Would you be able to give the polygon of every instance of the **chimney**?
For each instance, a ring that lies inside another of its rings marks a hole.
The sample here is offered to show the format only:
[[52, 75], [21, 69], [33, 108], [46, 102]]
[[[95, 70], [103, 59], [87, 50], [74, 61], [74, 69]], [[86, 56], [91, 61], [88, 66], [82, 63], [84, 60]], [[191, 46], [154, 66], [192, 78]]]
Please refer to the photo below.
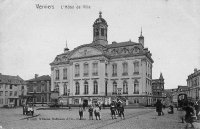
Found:
[[194, 71], [194, 73], [197, 72], [197, 68], [195, 68]]
[[35, 78], [39, 77], [38, 76], [38, 74], [35, 74]]

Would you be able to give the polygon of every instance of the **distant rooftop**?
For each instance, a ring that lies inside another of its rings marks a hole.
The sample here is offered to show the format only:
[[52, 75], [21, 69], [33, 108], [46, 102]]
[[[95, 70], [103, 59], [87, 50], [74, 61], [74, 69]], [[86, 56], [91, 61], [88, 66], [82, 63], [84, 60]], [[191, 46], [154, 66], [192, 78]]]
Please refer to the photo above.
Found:
[[22, 78], [17, 75], [18, 76], [4, 75], [0, 73], [0, 84], [25, 84], [25, 82]]

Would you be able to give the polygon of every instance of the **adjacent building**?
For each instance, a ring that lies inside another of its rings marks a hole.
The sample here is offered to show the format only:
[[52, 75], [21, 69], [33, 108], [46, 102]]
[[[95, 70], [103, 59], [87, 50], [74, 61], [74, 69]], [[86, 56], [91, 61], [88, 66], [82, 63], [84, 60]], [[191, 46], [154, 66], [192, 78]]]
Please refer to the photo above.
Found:
[[0, 107], [6, 106], [7, 107], [20, 106], [22, 102], [21, 101], [21, 97], [19, 96], [23, 96], [27, 94], [27, 90], [26, 85], [24, 81], [21, 77], [17, 76], [4, 75], [0, 73]]
[[31, 79], [26, 81], [27, 85], [27, 90], [28, 88], [27, 93], [28, 95], [32, 96], [32, 100], [30, 101], [36, 105], [41, 105], [46, 104], [50, 102], [50, 96], [51, 92], [50, 91], [51, 87], [50, 83], [51, 85], [51, 79], [49, 75], [37, 76], [39, 75], [35, 74], [35, 78]]
[[198, 99], [199, 99], [200, 91], [200, 70], [198, 70], [195, 68], [193, 73], [188, 76], [187, 80], [188, 92], [188, 96], [195, 100]]
[[165, 97], [164, 94], [164, 79], [162, 73], [160, 73], [160, 75], [159, 79], [153, 79], [152, 82], [152, 89], [153, 99], [154, 103], [158, 100], [156, 99], [161, 99]]
[[72, 50], [69, 50], [67, 46], [64, 50], [64, 53], [57, 55], [54, 61], [50, 63], [51, 67], [51, 91], [59, 91], [59, 95], [63, 100], [64, 102], [68, 102], [71, 104], [80, 104], [84, 103], [89, 104], [99, 101], [105, 104], [109, 104], [112, 100], [117, 98], [122, 100], [128, 105], [151, 105], [152, 99], [152, 72], [153, 62], [152, 56], [148, 48], [145, 48], [144, 42], [144, 38], [141, 30], [141, 33], [138, 39], [138, 42], [134, 42], [130, 40], [123, 42], [114, 42], [110, 43], [107, 41], [108, 33], [108, 25], [105, 19], [102, 18], [101, 11], [99, 14], [99, 18], [96, 19], [93, 25], [93, 39], [92, 43], [86, 44], [79, 46]]

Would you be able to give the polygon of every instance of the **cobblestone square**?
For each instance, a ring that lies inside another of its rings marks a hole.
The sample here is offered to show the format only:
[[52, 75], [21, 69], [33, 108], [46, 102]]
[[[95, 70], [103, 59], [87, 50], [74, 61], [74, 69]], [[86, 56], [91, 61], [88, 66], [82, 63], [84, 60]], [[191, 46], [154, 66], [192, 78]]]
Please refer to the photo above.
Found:
[[176, 112], [175, 110], [175, 114], [168, 114], [166, 108], [164, 111], [165, 115], [163, 116], [157, 116], [157, 114], [154, 109], [143, 108], [141, 109], [125, 109], [125, 119], [121, 119], [120, 117], [117, 117], [117, 119], [112, 120], [109, 109], [102, 109], [101, 112], [101, 120], [89, 120], [89, 116], [87, 108], [84, 112], [84, 115], [83, 120], [79, 120], [78, 111], [78, 109], [72, 109], [70, 110], [65, 108], [61, 109], [53, 110], [36, 110], [35, 108], [35, 113], [34, 117], [30, 116], [26, 116], [22, 115], [22, 110], [21, 108], [17, 108], [15, 109], [0, 109], [0, 127], [2, 126], [3, 129], [56, 129], [54, 128], [63, 129], [118, 129], [173, 129], [180, 129], [184, 128], [185, 124], [179, 122], [177, 110]]

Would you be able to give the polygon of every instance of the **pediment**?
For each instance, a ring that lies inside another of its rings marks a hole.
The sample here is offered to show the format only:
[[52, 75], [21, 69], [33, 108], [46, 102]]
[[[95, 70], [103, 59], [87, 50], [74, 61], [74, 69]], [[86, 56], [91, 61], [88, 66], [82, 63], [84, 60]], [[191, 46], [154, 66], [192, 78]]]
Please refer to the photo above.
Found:
[[95, 48], [91, 47], [84, 47], [80, 48], [74, 51], [70, 58], [75, 58], [86, 57], [98, 55], [102, 55], [102, 52], [99, 50]]

